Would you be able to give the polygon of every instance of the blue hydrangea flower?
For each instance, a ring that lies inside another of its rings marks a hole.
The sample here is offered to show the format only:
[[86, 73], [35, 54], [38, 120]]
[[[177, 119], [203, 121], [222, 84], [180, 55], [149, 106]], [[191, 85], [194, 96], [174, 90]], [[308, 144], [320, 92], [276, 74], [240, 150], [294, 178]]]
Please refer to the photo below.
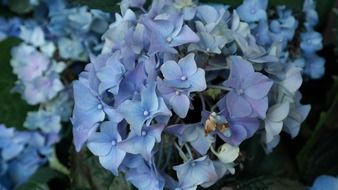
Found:
[[268, 106], [268, 102], [267, 95], [273, 83], [269, 78], [262, 74], [254, 71], [252, 64], [237, 56], [231, 56], [231, 66], [229, 79], [222, 84], [227, 87], [233, 89], [226, 94], [225, 98], [227, 107], [232, 118], [249, 116], [250, 115], [257, 115], [261, 118], [265, 118], [266, 113]]
[[311, 107], [310, 105], [302, 105], [300, 102], [302, 96], [301, 95], [299, 91], [295, 94], [294, 98], [294, 102], [290, 105], [290, 111], [287, 117], [284, 122], [284, 126], [283, 130], [290, 134], [291, 137], [293, 138], [297, 136], [300, 130], [301, 123], [305, 120], [308, 115], [310, 111]]
[[201, 5], [196, 8], [196, 17], [200, 19], [194, 22], [197, 30], [197, 34], [200, 38], [200, 42], [190, 44], [188, 48], [189, 51], [197, 50], [205, 52], [215, 53], [220, 54], [222, 49], [229, 40], [225, 32], [227, 28], [224, 22], [229, 16], [229, 12], [227, 12], [226, 7], [217, 8], [209, 5]]
[[183, 16], [175, 16], [169, 19], [158, 19], [152, 20], [146, 17], [143, 19], [143, 23], [147, 29], [151, 33], [150, 42], [149, 53], [164, 52], [177, 53], [174, 47], [188, 43], [197, 42], [199, 41], [199, 38], [187, 25], [183, 24]]
[[302, 33], [301, 36], [301, 41], [300, 46], [302, 50], [306, 53], [312, 53], [321, 49], [322, 49], [322, 36], [320, 33], [313, 31], [307, 31], [309, 32]]
[[117, 147], [121, 140], [122, 140], [118, 130], [118, 126], [115, 122], [107, 121], [100, 124], [100, 132], [95, 132], [91, 134], [88, 140], [87, 145], [89, 149], [94, 155], [99, 156], [99, 161], [102, 166], [110, 171], [117, 176], [118, 174], [118, 170], [119, 166], [122, 162], [126, 154], [126, 152]]
[[141, 135], [136, 134], [133, 132], [130, 133], [128, 138], [119, 143], [118, 147], [123, 150], [129, 153], [134, 154], [138, 154], [142, 155], [144, 159], [148, 161], [151, 160], [152, 156], [152, 151], [155, 144], [157, 142], [159, 143], [161, 140], [161, 134], [164, 128], [164, 125], [158, 125], [152, 125], [148, 127], [143, 127], [141, 134]]
[[118, 110], [123, 116], [131, 126], [132, 130], [134, 130], [136, 134], [141, 135], [142, 133], [142, 126], [146, 123], [147, 126], [149, 126], [152, 120], [157, 117], [163, 117], [165, 123], [171, 115], [171, 113], [168, 109], [162, 97], [159, 97], [156, 93], [156, 83], [150, 83], [141, 93], [141, 100], [127, 100], [123, 102], [123, 103], [119, 105]]
[[115, 95], [118, 93], [120, 84], [126, 72], [124, 65], [120, 62], [119, 57], [120, 59], [120, 54], [118, 53], [114, 53], [113, 55], [106, 60], [106, 64], [98, 70], [96, 75], [100, 81], [99, 88], [99, 92], [102, 93], [107, 90], [109, 92]]
[[166, 61], [161, 67], [161, 71], [164, 77], [164, 82], [173, 87], [187, 89], [191, 92], [199, 92], [205, 90], [206, 88], [205, 73], [203, 69], [197, 67], [194, 57], [196, 56], [192, 53], [191, 53], [186, 56], [180, 59], [177, 63], [175, 61], [169, 60], [171, 61]]
[[21, 29], [20, 38], [26, 42], [27, 43], [29, 43], [36, 47], [43, 45], [45, 43], [45, 39], [44, 32], [42, 28], [38, 26], [31, 28], [27, 26], [22, 26]]
[[310, 77], [314, 79], [318, 79], [322, 77], [325, 73], [325, 66], [324, 68], [325, 63], [325, 59], [315, 54], [311, 54], [305, 56], [306, 65], [304, 69], [304, 73], [305, 73], [310, 76]]
[[45, 111], [43, 110], [39, 110], [35, 112], [28, 112], [26, 119], [24, 123], [24, 126], [29, 129], [33, 130], [35, 129], [39, 129], [46, 133], [56, 133], [60, 131], [61, 129], [61, 117], [58, 115], [53, 114], [55, 113]]
[[161, 71], [164, 77], [163, 81], [159, 83], [159, 90], [164, 97], [166, 101], [173, 109], [178, 116], [182, 118], [186, 117], [188, 111], [190, 106], [190, 101], [189, 96], [190, 92], [199, 92], [205, 90], [206, 86], [205, 73], [203, 69], [198, 68], [194, 59], [194, 55], [192, 53], [181, 59], [177, 63], [171, 60], [164, 63], [161, 67]]
[[158, 89], [167, 104], [168, 105], [169, 105], [178, 116], [182, 118], [185, 118], [189, 110], [190, 106], [190, 102], [189, 93], [187, 89], [182, 89], [168, 86], [167, 84], [161, 81], [161, 82], [158, 83]]
[[293, 17], [291, 9], [288, 9], [284, 6], [277, 6], [277, 10], [278, 18], [271, 21], [270, 26], [270, 35], [273, 41], [278, 42], [282, 42], [284, 49], [287, 45], [287, 43], [293, 39], [295, 32], [298, 26], [298, 22], [294, 16]]
[[213, 163], [206, 155], [195, 160], [190, 160], [180, 165], [175, 166], [172, 168], [176, 171], [179, 182], [183, 188], [188, 187], [196, 186], [211, 181], [213, 181], [218, 178], [218, 176], [214, 167]]
[[303, 11], [305, 14], [305, 21], [306, 19], [305, 27], [309, 30], [313, 27], [318, 24], [319, 20], [319, 18], [318, 14], [315, 9], [316, 9], [316, 1], [312, 0], [305, 0], [303, 4]]
[[24, 149], [26, 143], [29, 138], [29, 137], [22, 133], [22, 135], [16, 135], [16, 134], [13, 128], [7, 128], [3, 125], [0, 125], [0, 129], [2, 133], [1, 138], [0, 144], [1, 154], [1, 159], [5, 161], [10, 160], [14, 158], [20, 154]]
[[338, 190], [338, 178], [333, 176], [323, 175], [317, 177], [312, 187], [309, 188], [309, 190], [329, 190], [327, 189], [334, 190]]
[[69, 59], [82, 61], [86, 61], [87, 59], [87, 53], [84, 46], [83, 46], [82, 42], [77, 39], [64, 38], [60, 38], [57, 42], [58, 47], [61, 58], [65, 59]]
[[241, 19], [247, 22], [252, 22], [261, 20], [265, 20], [267, 19], [267, 15], [266, 10], [268, 2], [267, 0], [244, 0], [242, 4], [236, 9]]
[[72, 122], [74, 126], [73, 131], [74, 139], [74, 143], [76, 147], [76, 150], [80, 150], [83, 144], [88, 138], [93, 131], [97, 128], [97, 123], [102, 122], [105, 118], [107, 112], [108, 118], [112, 121], [118, 122], [122, 120], [122, 119], [116, 111], [101, 101], [99, 97], [95, 92], [80, 81], [76, 81], [73, 83], [74, 93], [74, 98], [75, 102], [73, 114], [72, 118]]
[[213, 142], [215, 142], [215, 138], [211, 135], [205, 135], [204, 126], [204, 125], [200, 123], [195, 123], [197, 124], [185, 124], [187, 125], [179, 124], [170, 126], [165, 129], [165, 131], [178, 137], [179, 141], [184, 142], [189, 142], [192, 147], [198, 152], [202, 155], [205, 155], [208, 151]]
[[159, 190], [164, 188], [164, 180], [155, 166], [153, 161], [147, 162], [145, 162], [145, 160], [138, 156], [133, 156], [128, 159], [127, 158], [126, 164], [128, 168], [127, 172], [126, 173], [126, 179], [136, 187], [141, 190]]

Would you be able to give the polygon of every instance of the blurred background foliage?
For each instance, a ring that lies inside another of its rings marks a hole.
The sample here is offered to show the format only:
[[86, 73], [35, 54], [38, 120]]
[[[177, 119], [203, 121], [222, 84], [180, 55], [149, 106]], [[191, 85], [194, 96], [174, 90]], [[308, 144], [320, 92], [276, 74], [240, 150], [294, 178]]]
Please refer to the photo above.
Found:
[[[286, 135], [282, 136], [280, 145], [270, 154], [266, 155], [263, 150], [259, 138], [253, 138], [245, 142], [242, 147], [242, 155], [239, 161], [238, 171], [236, 175], [227, 177], [209, 189], [225, 190], [238, 189], [242, 190], [285, 189], [303, 189], [312, 183], [315, 177], [322, 174], [338, 175], [338, 148], [337, 144], [338, 134], [338, 76], [338, 65], [337, 61], [338, 51], [338, 1], [332, 0], [317, 0], [317, 8], [321, 21], [316, 30], [323, 33], [324, 47], [320, 54], [326, 58], [326, 74], [322, 79], [316, 80], [305, 79], [301, 90], [303, 94], [303, 103], [311, 104], [312, 108], [309, 116], [303, 125], [299, 136], [293, 139]], [[98, 160], [86, 150], [76, 153], [72, 145], [71, 125], [66, 123], [63, 138], [55, 149], [55, 157], [50, 163], [50, 167], [43, 167], [24, 184], [17, 189], [22, 190], [45, 190], [49, 189], [96, 190], [128, 190], [134, 189], [121, 176], [115, 177], [98, 165]], [[0, 122], [21, 129], [27, 111], [35, 108], [26, 105], [19, 95], [10, 93], [16, 79], [12, 73], [9, 61], [11, 47], [19, 42], [15, 39], [8, 39], [0, 43]], [[86, 5], [91, 8], [100, 9], [112, 13], [119, 10], [118, 1], [114, 0], [70, 0], [73, 5]], [[0, 16], [11, 16], [17, 14], [28, 16], [31, 9], [27, 3], [28, 0], [10, 0], [10, 10], [0, 9]], [[293, 9], [296, 15], [301, 12], [303, 0], [270, 0], [268, 5], [272, 6], [284, 4]], [[242, 2], [237, 0], [200, 0], [205, 3], [222, 3], [236, 6]]]

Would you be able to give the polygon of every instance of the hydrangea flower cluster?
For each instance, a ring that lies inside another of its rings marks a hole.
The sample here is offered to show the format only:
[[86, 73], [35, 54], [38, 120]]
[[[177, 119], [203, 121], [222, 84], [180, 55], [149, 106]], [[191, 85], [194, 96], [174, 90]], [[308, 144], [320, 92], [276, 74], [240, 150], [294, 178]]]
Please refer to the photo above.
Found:
[[317, 55], [316, 52], [322, 49], [323, 45], [322, 44], [322, 35], [315, 31], [314, 27], [318, 24], [319, 20], [318, 15], [315, 9], [316, 7], [316, 2], [313, 0], [305, 0], [303, 7], [303, 11], [305, 15], [305, 20], [304, 25], [305, 31], [301, 33], [301, 41], [300, 46], [302, 54], [303, 60], [299, 60], [299, 63], [305, 62], [299, 66], [304, 68], [304, 73], [311, 78], [316, 79], [320, 78], [324, 75], [325, 71], [324, 65], [325, 63], [325, 59]]
[[[89, 55], [95, 54], [102, 50], [101, 36], [106, 29], [111, 18], [110, 14], [97, 10], [93, 10], [84, 6], [72, 8], [63, 0], [51, 1], [48, 0], [44, 1], [36, 1], [34, 10], [35, 19], [29, 19], [13, 18], [8, 20], [0, 18], [0, 41], [10, 37], [16, 37], [22, 40], [20, 44], [12, 48], [11, 53], [12, 57], [10, 62], [14, 73], [17, 77], [16, 85], [13, 89], [13, 91], [21, 94], [23, 99], [30, 105], [39, 105], [39, 110], [28, 112], [23, 126], [30, 130], [23, 132], [18, 132], [13, 128], [6, 128], [2, 126], [4, 134], [8, 134], [8, 140], [0, 142], [3, 154], [0, 158], [3, 169], [0, 175], [0, 184], [10, 189], [14, 186], [21, 184], [31, 176], [37, 168], [48, 160], [53, 149], [53, 145], [58, 141], [63, 122], [68, 122], [71, 115], [73, 103], [71, 88], [69, 86], [69, 80], [65, 79], [64, 72], [71, 65], [76, 62], [80, 63], [89, 59]], [[15, 147], [6, 149], [11, 140]], [[7, 152], [12, 155], [9, 159], [6, 156]], [[6, 165], [10, 165], [10, 169], [4, 169]], [[34, 138], [34, 142], [29, 142], [30, 138]], [[40, 154], [40, 149], [45, 152]], [[16, 141], [20, 144], [16, 146]], [[27, 172], [21, 172], [27, 169]], [[9, 182], [6, 181], [8, 177]]]
[[314, 183], [312, 187], [309, 188], [309, 190], [323, 190], [327, 189], [334, 190], [338, 190], [338, 178], [333, 176], [323, 175], [321, 175], [316, 178]]
[[0, 138], [1, 136], [0, 145], [0, 188], [6, 190], [13, 189], [24, 182], [42, 165], [47, 162], [52, 153], [52, 145], [57, 142], [59, 138], [57, 134], [46, 134], [36, 131], [17, 131], [13, 128], [8, 128], [4, 125], [0, 123]]
[[[121, 5], [121, 14], [115, 14], [115, 20], [103, 35], [104, 43], [101, 55], [91, 57], [90, 62], [73, 85], [75, 103], [72, 117], [74, 144], [78, 152], [85, 144], [91, 152], [98, 157], [102, 166], [117, 176], [120, 172], [124, 173], [128, 181], [141, 190], [182, 189], [194, 190], [199, 186], [206, 188], [212, 185], [224, 176], [235, 173], [236, 161], [240, 153], [240, 144], [247, 139], [260, 134], [266, 151], [270, 152], [279, 143], [281, 131], [285, 131], [293, 137], [297, 136], [301, 124], [309, 113], [310, 106], [300, 104], [301, 96], [299, 89], [302, 83], [302, 70], [297, 64], [297, 58], [301, 55], [295, 55], [289, 50], [299, 23], [290, 10], [283, 6], [277, 7], [270, 16], [267, 12], [268, 0], [246, 0], [236, 9], [230, 9], [228, 5], [212, 4], [201, 4], [188, 0], [154, 0], [147, 11], [144, 5], [145, 1], [136, 1], [122, 0]], [[190, 123], [188, 118], [190, 109], [201, 113], [197, 123]], [[175, 147], [178, 154], [171, 154], [171, 147]], [[179, 163], [174, 155], [178, 155], [183, 163]], [[201, 108], [195, 103], [198, 99], [201, 103]]]

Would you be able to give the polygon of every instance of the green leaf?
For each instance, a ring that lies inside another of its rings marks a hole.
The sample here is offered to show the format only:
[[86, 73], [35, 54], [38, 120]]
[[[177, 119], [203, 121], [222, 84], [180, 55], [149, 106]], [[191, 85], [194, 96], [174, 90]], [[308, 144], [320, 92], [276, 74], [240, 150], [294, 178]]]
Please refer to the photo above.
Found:
[[97, 9], [108, 12], [113, 13], [113, 12], [117, 12], [119, 11], [119, 7], [118, 3], [121, 1], [117, 0], [81, 0], [71, 0], [70, 2], [75, 5], [81, 5], [81, 6], [85, 5], [92, 9]]
[[70, 172], [67, 167], [64, 166], [58, 159], [54, 148], [51, 158], [49, 160], [50, 167], [63, 174], [68, 175], [70, 174]]
[[29, 0], [10, 0], [9, 2], [9, 6], [10, 10], [16, 13], [20, 14], [24, 14], [28, 13], [33, 10], [33, 6], [31, 5]]
[[118, 189], [125, 190], [133, 190], [133, 187], [128, 183], [124, 177], [125, 176], [120, 174], [119, 176], [115, 177], [109, 188], [109, 190], [120, 190]]
[[300, 183], [286, 178], [279, 178], [267, 176], [261, 176], [245, 181], [241, 181], [234, 185], [229, 187], [225, 187], [224, 189], [241, 190], [286, 190], [284, 189], [293, 190], [302, 190], [306, 188]]
[[21, 99], [20, 95], [11, 93], [11, 90], [14, 86], [16, 80], [16, 76], [12, 72], [12, 68], [10, 64], [10, 54], [11, 48], [19, 43], [19, 40], [11, 38], [0, 42], [0, 51], [1, 49], [0, 58], [0, 88], [0, 119], [0, 123], [4, 123], [9, 127], [14, 127], [18, 129], [23, 129], [23, 123], [25, 119], [27, 112], [33, 109], [33, 107], [28, 106], [25, 101]]
[[105, 190], [108, 190], [110, 186], [113, 182], [114, 176], [111, 172], [103, 168], [100, 164], [97, 157], [91, 154], [87, 149], [83, 149], [81, 152], [77, 153], [73, 149], [71, 156], [71, 169], [72, 187], [79, 189]]
[[41, 167], [43, 168], [38, 169], [38, 171], [32, 176], [30, 178], [27, 182], [21, 185], [14, 190], [47, 190], [49, 189], [47, 184], [51, 179], [62, 176], [61, 175], [61, 174], [50, 168], [46, 167]]
[[265, 175], [274, 176], [278, 176], [295, 177], [296, 171], [295, 163], [293, 161], [290, 157], [290, 154], [285, 147], [283, 143], [283, 139], [282, 137], [281, 142], [270, 154], [266, 154], [262, 146], [260, 136], [257, 135], [252, 138], [247, 140], [241, 146], [241, 150], [245, 156], [246, 159], [243, 166], [244, 169], [243, 174], [246, 176], [258, 176]]
[[332, 98], [328, 98], [330, 105], [328, 110], [321, 113], [320, 118], [313, 131], [310, 137], [297, 156], [297, 160], [299, 169], [304, 177], [307, 181], [311, 181], [316, 175], [323, 173], [329, 173], [338, 174], [338, 167], [336, 167], [336, 159], [334, 159], [338, 157], [338, 151], [335, 146], [338, 135], [338, 120], [337, 116], [338, 110], [338, 81], [336, 80], [332, 88], [328, 94]]

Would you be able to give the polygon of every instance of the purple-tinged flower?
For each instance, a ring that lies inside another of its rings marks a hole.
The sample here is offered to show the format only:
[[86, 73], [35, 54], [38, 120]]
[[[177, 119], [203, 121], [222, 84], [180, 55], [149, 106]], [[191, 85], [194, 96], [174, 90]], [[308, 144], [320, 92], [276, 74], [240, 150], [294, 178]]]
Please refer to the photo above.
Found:
[[254, 71], [253, 66], [248, 62], [238, 56], [233, 56], [230, 58], [231, 62], [231, 66], [229, 79], [222, 84], [232, 90], [225, 95], [226, 105], [229, 111], [231, 118], [237, 118], [244, 117], [252, 115], [257, 115], [261, 118], [265, 118], [266, 113], [268, 106], [268, 102], [267, 95], [273, 83], [269, 78], [262, 74]]
[[50, 62], [49, 58], [45, 55], [39, 52], [33, 47], [29, 45], [23, 44], [20, 45], [12, 49], [12, 57], [11, 64], [13, 68], [13, 72], [17, 75], [20, 80], [27, 81], [31, 81], [36, 78], [42, 76], [45, 71], [46, 71], [50, 64]]
[[118, 144], [118, 148], [132, 154], [140, 154], [145, 160], [150, 161], [152, 157], [152, 151], [155, 144], [157, 142], [159, 143], [161, 140], [161, 134], [164, 128], [164, 125], [158, 124], [154, 125], [152, 125], [148, 127], [143, 127], [141, 134], [141, 135], [136, 134], [133, 132], [129, 133], [129, 137]]
[[267, 15], [266, 10], [268, 2], [267, 0], [244, 0], [242, 4], [236, 9], [241, 19], [247, 22], [253, 22], [261, 20], [265, 20], [267, 19]]
[[127, 72], [124, 78], [121, 82], [119, 88], [119, 92], [115, 97], [115, 105], [119, 105], [126, 100], [134, 98], [135, 96], [139, 96], [142, 90], [143, 90], [147, 80], [147, 77], [144, 65], [142, 61], [141, 63], [137, 64], [133, 70], [129, 72]]
[[97, 77], [100, 81], [99, 88], [99, 93], [102, 93], [107, 90], [109, 92], [115, 95], [118, 93], [121, 80], [123, 79], [124, 75], [126, 72], [126, 70], [124, 66], [120, 61], [119, 59], [120, 55], [119, 53], [115, 53], [110, 57], [106, 60], [106, 65], [100, 68], [97, 72]]
[[51, 74], [46, 76], [42, 76], [38, 77], [27, 83], [25, 83], [24, 91], [23, 93], [23, 97], [27, 102], [28, 104], [35, 105], [39, 103], [43, 103], [48, 101], [54, 98], [60, 91], [64, 89], [64, 85], [62, 83], [59, 78], [59, 74], [53, 73]]
[[162, 176], [160, 175], [155, 166], [155, 164], [152, 160], [148, 162], [147, 162], [139, 156], [129, 156], [126, 161], [126, 165], [128, 168], [126, 175], [126, 179], [140, 190], [162, 190], [164, 187], [164, 180]]
[[228, 110], [227, 111], [226, 103], [226, 99], [224, 98], [217, 103], [217, 105], [220, 111], [218, 114], [205, 112], [206, 113], [201, 113], [204, 115], [208, 115], [213, 116], [217, 124], [224, 125], [224, 129], [217, 129], [212, 133], [215, 133], [224, 141], [234, 146], [238, 146], [239, 145], [246, 139], [252, 137], [257, 130], [259, 128], [260, 124], [259, 120], [256, 118], [245, 117], [241, 118], [235, 118], [231, 117]]
[[187, 89], [191, 92], [198, 92], [202, 91], [206, 89], [205, 72], [203, 69], [197, 67], [194, 57], [196, 56], [192, 53], [191, 53], [179, 60], [178, 63], [172, 60], [168, 61], [165, 62], [161, 67], [161, 71], [164, 77], [164, 83], [165, 83], [173, 87]]
[[190, 106], [190, 102], [189, 93], [187, 90], [188, 89], [181, 89], [173, 87], [168, 86], [163, 82], [162, 81], [158, 83], [158, 89], [165, 101], [173, 110], [180, 118], [185, 118], [189, 110]]
[[105, 42], [102, 51], [104, 53], [110, 53], [113, 49], [117, 49], [121, 47], [124, 44], [127, 32], [132, 25], [133, 27], [136, 22], [136, 16], [134, 12], [132, 10], [128, 9], [122, 16], [119, 14], [115, 14], [115, 22], [110, 25], [107, 31], [103, 34], [102, 38], [103, 38]]
[[176, 171], [179, 182], [183, 188], [186, 187], [190, 187], [195, 186], [218, 179], [218, 176], [215, 169], [212, 161], [206, 156], [199, 158], [195, 160], [190, 160], [180, 165], [175, 166], [172, 168]]
[[122, 140], [118, 130], [118, 126], [117, 123], [111, 121], [107, 121], [101, 123], [99, 127], [101, 131], [92, 133], [88, 139], [87, 144], [90, 151], [95, 155], [99, 157], [99, 161], [102, 166], [112, 172], [116, 177], [118, 174], [118, 169], [124, 158], [126, 154], [126, 152], [120, 149], [118, 146], [121, 140]]
[[162, 52], [177, 53], [177, 50], [173, 47], [179, 46], [184, 44], [198, 42], [199, 38], [187, 25], [183, 24], [184, 21], [182, 16], [176, 15], [168, 19], [155, 19], [153, 20], [149, 18], [145, 17], [142, 20], [142, 22], [150, 33], [150, 42], [149, 53], [154, 54], [152, 53]]
[[142, 127], [145, 122], [148, 127], [154, 118], [157, 118], [163, 120], [159, 122], [166, 123], [171, 115], [170, 111], [167, 107], [162, 97], [159, 97], [156, 93], [156, 83], [149, 83], [147, 87], [141, 91], [141, 100], [127, 100], [123, 102], [119, 105], [118, 110], [123, 116], [130, 125], [132, 130], [134, 130], [135, 134], [140, 135], [142, 134]]

